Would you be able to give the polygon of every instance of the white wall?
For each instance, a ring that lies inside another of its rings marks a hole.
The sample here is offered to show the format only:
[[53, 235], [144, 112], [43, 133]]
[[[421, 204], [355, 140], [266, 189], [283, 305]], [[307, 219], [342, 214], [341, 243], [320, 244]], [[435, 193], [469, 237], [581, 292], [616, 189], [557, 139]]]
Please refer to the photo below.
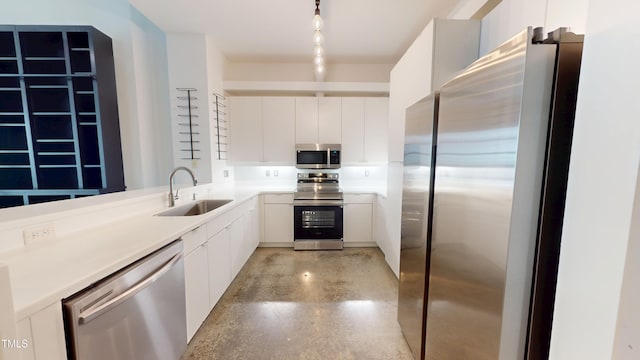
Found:
[[[141, 14], [132, 14], [132, 9], [127, 0], [112, 0], [108, 1], [90, 0], [24, 0], [5, 2], [0, 13], [0, 23], [21, 25], [26, 24], [39, 25], [92, 25], [112, 38], [113, 42], [117, 89], [124, 164], [125, 180], [128, 189], [136, 189], [158, 182], [154, 167], [146, 166], [147, 162], [155, 163], [160, 167], [155, 158], [152, 162], [149, 157], [157, 152], [162, 154], [162, 147], [158, 148], [154, 141], [154, 137], [142, 132], [146, 129], [145, 123], [140, 123], [141, 116], [151, 114], [163, 114], [165, 99], [158, 93], [154, 91], [154, 84], [144, 80], [148, 76], [135, 73], [148, 66], [158, 82], [166, 78], [166, 72], [156, 66], [163, 63], [164, 52], [158, 52], [158, 42], [145, 49], [137, 48], [141, 38], [158, 40], [161, 36], [159, 30], [149, 22], [141, 21]], [[138, 94], [149, 94], [139, 103]], [[169, 139], [163, 139], [164, 144]]]
[[619, 360], [632, 360], [640, 358], [640, 311], [638, 311], [637, 306], [640, 302], [640, 172], [636, 187], [635, 206], [631, 217], [632, 221], [629, 243], [627, 249], [623, 282], [618, 316], [613, 358]]
[[[626, 259], [632, 263], [627, 264], [629, 269], [637, 268], [637, 252], [627, 257], [627, 251], [635, 248], [637, 239], [630, 243], [632, 225], [639, 220], [633, 217], [633, 202], [637, 192], [638, 167], [640, 163], [640, 104], [637, 98], [637, 86], [640, 79], [640, 49], [637, 45], [640, 34], [640, 3], [629, 0], [590, 0], [589, 4], [571, 164], [568, 188], [566, 211], [561, 248], [558, 284], [552, 336], [551, 359], [608, 359], [612, 357], [620, 302], [626, 303], [629, 299], [620, 296]], [[615, 351], [619, 358], [639, 358], [638, 333], [634, 333], [636, 347], [631, 351]], [[620, 337], [630, 334], [622, 331]], [[631, 295], [626, 290], [622, 296]]]
[[[171, 124], [172, 134], [173, 162], [175, 166], [186, 166], [192, 170], [200, 183], [209, 183], [212, 179], [212, 174], [209, 99], [209, 79], [207, 73], [207, 43], [205, 34], [188, 34], [168, 33], [167, 40]], [[177, 98], [187, 96], [187, 92], [176, 90], [179, 88], [192, 88], [197, 90], [191, 93], [191, 97], [198, 98], [191, 101], [192, 111], [194, 131], [200, 133], [194, 136], [194, 140], [199, 141], [193, 147], [200, 151], [195, 153], [196, 160], [184, 160], [191, 155], [180, 149], [189, 149], [189, 145], [179, 142], [188, 140], [190, 136], [178, 133], [188, 131], [188, 127], [179, 123], [188, 123], [188, 119], [180, 116], [188, 113], [187, 109], [178, 106], [186, 106], [188, 102]], [[176, 183], [187, 183], [191, 179], [182, 172], [176, 178]]]
[[[206, 52], [208, 91], [209, 104], [213, 104], [215, 100], [215, 94], [223, 95], [223, 76], [226, 60], [224, 56], [219, 50], [211, 36], [206, 36]], [[234, 181], [233, 176], [233, 167], [228, 166], [225, 154], [221, 154], [221, 160], [217, 160], [216, 152], [217, 148], [215, 138], [217, 131], [214, 123], [210, 128], [210, 135], [213, 140], [212, 143], [212, 182], [217, 185], [224, 183], [231, 183]], [[214, 106], [209, 106], [209, 119], [216, 119], [216, 110]], [[228, 116], [220, 114], [221, 119], [228, 120]], [[228, 139], [222, 137], [221, 142], [228, 142]], [[228, 113], [227, 108], [220, 108], [223, 112]], [[223, 99], [222, 102], [225, 106], [228, 102]], [[228, 147], [221, 146], [221, 150], [227, 149]], [[229, 134], [224, 131], [220, 134]], [[228, 125], [222, 124], [228, 128]]]
[[[233, 168], [227, 166], [227, 162], [223, 160], [217, 160], [216, 133], [214, 120], [216, 115], [214, 106], [215, 94], [223, 94], [223, 73], [226, 60], [214, 42], [212, 38], [204, 34], [169, 33], [167, 37], [167, 49], [168, 59], [171, 124], [173, 155], [173, 162], [175, 166], [186, 166], [194, 172], [200, 184], [213, 182], [217, 184], [233, 182]], [[186, 105], [186, 101], [178, 99], [178, 96], [186, 96], [186, 92], [177, 90], [177, 88], [194, 88], [198, 90], [190, 95], [197, 98], [190, 105], [198, 107], [191, 110], [192, 114], [198, 116], [192, 119], [197, 125], [194, 130], [200, 133], [193, 138], [200, 141], [195, 147], [200, 150], [196, 155], [201, 160], [184, 160], [188, 153], [178, 150], [187, 148], [184, 143], [178, 142], [189, 138], [185, 135], [178, 134], [187, 130], [186, 126], [178, 125], [186, 122], [186, 118], [177, 116], [181, 114], [187, 114], [187, 110], [177, 107]], [[191, 179], [185, 174], [181, 172], [176, 177], [176, 183], [188, 183]], [[225, 177], [225, 169], [229, 176]]]
[[165, 145], [171, 137], [171, 132], [169, 110], [168, 73], [166, 38], [165, 33], [158, 28], [136, 9], [131, 7], [131, 25], [133, 60], [135, 71], [135, 89], [138, 102], [138, 126], [130, 129], [133, 134], [125, 134], [134, 141], [139, 140], [139, 151], [127, 155], [139, 161], [140, 171], [136, 175], [140, 176], [141, 187], [147, 188], [167, 184], [167, 177], [172, 167], [172, 150]]
[[[269, 186], [287, 188], [293, 191], [296, 187], [297, 183], [297, 173], [300, 171], [293, 166], [235, 166], [235, 177], [236, 183], [241, 185], [248, 184], [259, 184], [263, 186]], [[345, 191], [349, 191], [355, 189], [366, 191], [372, 191], [384, 194], [386, 179], [386, 166], [375, 165], [377, 166], [342, 166], [341, 169], [331, 171], [339, 174], [340, 178], [340, 187]]]

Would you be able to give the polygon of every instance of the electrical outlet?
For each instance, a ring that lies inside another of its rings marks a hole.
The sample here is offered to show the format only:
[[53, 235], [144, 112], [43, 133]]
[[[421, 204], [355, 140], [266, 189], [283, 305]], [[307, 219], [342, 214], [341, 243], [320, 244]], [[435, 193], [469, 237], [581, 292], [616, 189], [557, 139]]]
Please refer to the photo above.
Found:
[[24, 243], [27, 245], [34, 242], [44, 240], [51, 239], [55, 238], [55, 230], [54, 226], [51, 222], [50, 224], [44, 224], [28, 228], [23, 230]]
[[269, 177], [270, 175], [270, 170], [266, 170], [266, 176]]
[[278, 175], [278, 170], [274, 170], [273, 173], [274, 177], [277, 177]]
[[229, 170], [223, 170], [223, 176], [224, 178], [228, 178], [229, 176]]
[[365, 177], [368, 177], [370, 173], [369, 174], [369, 170], [365, 170], [365, 175], [364, 173]]

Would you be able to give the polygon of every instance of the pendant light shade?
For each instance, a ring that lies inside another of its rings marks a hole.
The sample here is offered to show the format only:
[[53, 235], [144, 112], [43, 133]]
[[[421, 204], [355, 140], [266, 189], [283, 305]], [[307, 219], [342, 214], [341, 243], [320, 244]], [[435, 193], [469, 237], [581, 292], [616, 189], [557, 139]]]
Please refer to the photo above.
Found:
[[324, 36], [321, 31], [323, 27], [323, 20], [320, 15], [320, 11], [319, 7], [320, 3], [320, 0], [315, 0], [315, 8], [313, 20], [314, 33], [313, 38], [314, 49], [313, 50], [316, 81], [323, 81], [325, 72], [325, 52], [323, 47], [324, 41]]

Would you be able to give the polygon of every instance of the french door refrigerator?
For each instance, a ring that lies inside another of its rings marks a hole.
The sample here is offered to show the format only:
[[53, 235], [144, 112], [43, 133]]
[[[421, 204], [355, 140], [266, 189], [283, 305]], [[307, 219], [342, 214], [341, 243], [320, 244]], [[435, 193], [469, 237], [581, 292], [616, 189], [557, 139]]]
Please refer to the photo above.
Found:
[[439, 92], [424, 99], [407, 109], [402, 210], [401, 252], [398, 321], [416, 359], [544, 359], [548, 357], [560, 242], [583, 38], [559, 28], [544, 39], [540, 29], [528, 28], [474, 63], [442, 87]]

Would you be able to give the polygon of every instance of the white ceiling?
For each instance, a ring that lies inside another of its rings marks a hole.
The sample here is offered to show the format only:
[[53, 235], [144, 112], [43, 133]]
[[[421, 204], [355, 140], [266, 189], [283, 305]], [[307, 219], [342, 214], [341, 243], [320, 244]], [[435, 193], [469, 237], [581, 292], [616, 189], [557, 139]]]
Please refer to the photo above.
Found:
[[[213, 37], [222, 53], [231, 61], [272, 62], [299, 62], [312, 60], [312, 20], [315, 8], [315, 0], [130, 0], [130, 3], [166, 32], [206, 33]], [[327, 63], [395, 63], [428, 22], [433, 17], [445, 17], [460, 2], [456, 0], [321, 0], [320, 8], [324, 23], [325, 46]]]

